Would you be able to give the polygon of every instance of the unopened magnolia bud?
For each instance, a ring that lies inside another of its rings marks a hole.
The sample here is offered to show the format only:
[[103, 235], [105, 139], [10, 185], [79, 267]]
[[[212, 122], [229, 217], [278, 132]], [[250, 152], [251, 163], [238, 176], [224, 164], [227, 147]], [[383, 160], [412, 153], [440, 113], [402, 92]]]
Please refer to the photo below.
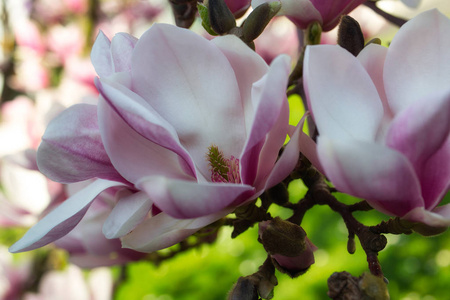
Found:
[[258, 300], [258, 293], [256, 288], [255, 283], [251, 278], [247, 277], [240, 277], [236, 283], [233, 287], [228, 296], [228, 300]]
[[271, 220], [262, 222], [259, 225], [259, 236], [266, 251], [270, 254], [279, 254], [293, 257], [298, 255], [306, 249], [305, 239], [306, 235], [305, 231], [299, 226], [290, 222], [285, 221], [278, 217]]
[[358, 283], [358, 278], [354, 277], [349, 273], [344, 271], [345, 272], [336, 272], [331, 275], [328, 279], [327, 284], [328, 282], [328, 291], [327, 295], [333, 300], [352, 299], [362, 299], [362, 293], [360, 290]]
[[356, 250], [356, 246], [355, 242], [354, 235], [348, 238], [347, 246], [347, 250], [350, 254], [354, 254]]
[[390, 299], [385, 279], [382, 277], [376, 276], [366, 271], [359, 279], [359, 287], [363, 295], [362, 299], [385, 300]]
[[383, 277], [376, 276], [367, 272], [359, 277], [355, 277], [347, 272], [337, 272], [332, 274], [328, 280], [328, 289], [329, 287], [328, 295], [331, 299], [338, 300], [346, 299], [379, 300], [386, 300], [390, 299], [385, 280]]
[[364, 37], [359, 24], [356, 20], [349, 16], [342, 16], [340, 24], [338, 30], [338, 44], [342, 47], [347, 50], [355, 56], [357, 56], [364, 47]]
[[209, 20], [212, 29], [217, 33], [221, 35], [228, 33], [232, 29], [236, 27], [236, 22], [234, 16], [226, 4], [224, 0], [208, 0]]
[[269, 279], [265, 278], [262, 278], [258, 284], [257, 289], [258, 287], [258, 292], [261, 298], [266, 299], [272, 299], [274, 295], [274, 288], [278, 283], [277, 279], [274, 274]]
[[197, 11], [197, 0], [169, 0], [171, 5], [175, 20], [177, 27], [189, 28], [191, 26], [195, 19]]
[[250, 14], [245, 21], [242, 27], [243, 29], [243, 41], [247, 43], [251, 42], [259, 36], [263, 31], [273, 17], [277, 14], [281, 7], [281, 3], [277, 1], [268, 3], [264, 3], [256, 7]]
[[274, 265], [280, 272], [285, 273], [292, 277], [296, 277], [306, 272], [306, 271], [314, 262], [314, 257], [313, 252], [317, 249], [306, 236], [306, 234], [300, 226], [283, 220], [278, 217], [272, 220], [263, 222], [260, 223], [259, 233], [260, 239], [265, 249], [270, 256]]
[[309, 24], [306, 29], [306, 33], [304, 39], [305, 45], [315, 45], [320, 44], [321, 35], [322, 31], [322, 28], [319, 22], [315, 21]]

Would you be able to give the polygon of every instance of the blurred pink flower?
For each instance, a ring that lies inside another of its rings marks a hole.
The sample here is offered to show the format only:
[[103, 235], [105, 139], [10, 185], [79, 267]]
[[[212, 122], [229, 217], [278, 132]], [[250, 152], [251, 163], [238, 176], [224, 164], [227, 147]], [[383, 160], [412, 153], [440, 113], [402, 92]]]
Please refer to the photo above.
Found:
[[33, 53], [24, 53], [23, 58], [18, 65], [16, 71], [16, 75], [13, 79], [13, 84], [15, 88], [19, 90], [23, 90], [27, 92], [35, 92], [44, 89], [48, 87], [50, 83], [50, 76], [49, 71], [44, 65], [42, 56], [39, 56]]
[[69, 58], [80, 54], [84, 46], [85, 38], [80, 27], [75, 24], [71, 24], [64, 26], [60, 25], [56, 25], [50, 28], [47, 36], [47, 40], [48, 48], [56, 55], [59, 60], [63, 63]]
[[304, 82], [309, 105], [320, 134], [317, 141], [317, 150], [320, 162], [315, 162], [339, 190], [365, 199], [376, 209], [389, 215], [399, 216], [409, 221], [420, 222], [433, 226], [441, 227], [450, 226], [450, 205], [438, 206], [450, 186], [450, 57], [450, 35], [450, 20], [435, 9], [421, 14], [404, 25], [394, 38], [389, 48], [370, 44], [356, 58], [340, 47], [327, 45], [308, 47], [305, 55]]
[[[254, 41], [255, 43], [256, 52], [269, 64], [280, 54], [287, 54], [295, 60], [298, 55], [299, 49], [299, 43], [296, 26], [294, 25], [285, 18], [274, 18], [268, 25], [262, 34]], [[278, 45], [275, 48], [274, 45]]]
[[[130, 261], [142, 259], [147, 254], [123, 248], [119, 239], [107, 239], [102, 232], [103, 225], [117, 202], [119, 195], [127, 191], [115, 189], [106, 191], [100, 194], [93, 203], [87, 213], [76, 227], [66, 235], [53, 243], [58, 247], [66, 250], [70, 255], [69, 260], [76, 265], [83, 268], [92, 268], [102, 266], [107, 266], [124, 264]], [[67, 185], [66, 188], [69, 197], [88, 185], [91, 182], [81, 182]]]
[[[22, 96], [11, 101], [4, 103], [1, 108], [0, 139], [9, 142], [0, 144], [0, 173], [2, 189], [0, 192], [0, 226], [30, 226], [36, 222], [39, 215], [47, 206], [53, 197], [57, 196], [61, 190], [61, 185], [52, 183], [37, 170], [35, 159], [35, 151], [40, 141], [40, 137], [44, 130], [43, 125], [38, 122], [37, 111], [31, 100]], [[22, 187], [27, 185], [27, 189]]]
[[88, 8], [88, 0], [64, 0], [65, 5], [69, 11], [74, 13], [77, 14], [81, 14], [86, 13], [86, 12]]
[[86, 280], [82, 270], [73, 265], [69, 265], [66, 269], [60, 271], [56, 270], [45, 273], [40, 282], [37, 293], [28, 293], [24, 295], [23, 300], [51, 300], [56, 299], [79, 300], [108, 300], [112, 299], [112, 293], [113, 283], [112, 276], [109, 270], [105, 268], [94, 269], [89, 274], [89, 278]]
[[282, 5], [278, 15], [282, 15], [286, 16], [296, 25], [303, 30], [312, 22], [317, 21], [322, 25], [323, 31], [328, 31], [334, 28], [339, 23], [341, 15], [347, 14], [361, 4], [367, 0], [342, 0], [338, 1], [334, 0], [252, 0], [252, 6], [256, 7], [266, 2], [279, 1]]
[[20, 299], [22, 293], [26, 282], [31, 272], [31, 262], [25, 259], [21, 259], [18, 261], [14, 261], [12, 256], [7, 250], [5, 246], [0, 246], [0, 299], [5, 300], [15, 300]]
[[23, 19], [20, 23], [16, 22], [14, 28], [14, 35], [18, 46], [27, 48], [31, 49], [37, 53], [37, 54], [41, 55], [45, 52], [46, 48], [42, 35], [37, 26], [35, 22], [25, 19]]
[[[297, 162], [301, 132], [300, 124], [294, 131], [288, 124], [289, 113], [285, 90], [289, 73], [289, 60], [285, 55], [275, 59], [270, 67], [254, 52], [234, 36], [225, 36], [209, 41], [188, 30], [169, 25], [155, 24], [139, 40], [124, 33], [116, 35], [111, 42], [101, 33], [98, 37], [91, 55], [94, 66], [100, 77], [96, 82], [101, 95], [97, 106], [84, 104], [73, 106], [54, 119], [47, 129], [38, 152], [38, 163], [40, 170], [54, 180], [65, 183], [76, 182], [92, 178], [100, 178], [64, 202], [29, 230], [27, 234], [9, 249], [14, 252], [35, 249], [64, 236], [81, 220], [96, 196], [108, 188], [121, 187], [127, 191], [118, 195], [118, 201], [104, 223], [103, 232], [107, 238], [121, 238], [124, 246], [140, 251], [149, 252], [173, 245], [205, 226], [230, 213], [234, 208], [255, 199], [266, 189], [278, 183], [290, 173]], [[283, 146], [288, 131], [292, 133], [291, 140], [278, 160], [279, 149]]]

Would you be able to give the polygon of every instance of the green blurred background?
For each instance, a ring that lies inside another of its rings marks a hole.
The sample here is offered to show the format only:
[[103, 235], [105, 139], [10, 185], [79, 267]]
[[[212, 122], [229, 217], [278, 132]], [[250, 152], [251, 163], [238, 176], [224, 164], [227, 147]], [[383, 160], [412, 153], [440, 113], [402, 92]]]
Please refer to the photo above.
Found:
[[[205, 299], [226, 299], [226, 295], [238, 277], [254, 273], [265, 260], [266, 255], [262, 245], [257, 242], [257, 228], [253, 228], [234, 239], [230, 238], [231, 228], [223, 228], [216, 244], [203, 246], [178, 255], [174, 259], [164, 262], [158, 267], [146, 262], [131, 263], [126, 270], [126, 280], [118, 287], [115, 299], [172, 300]], [[447, 232], [437, 237], [423, 237], [417, 234], [397, 236], [388, 234], [388, 245], [379, 255], [384, 274], [389, 281], [388, 287], [392, 299], [413, 300], [433, 300], [450, 299], [449, 289], [450, 277], [450, 239]], [[315, 254], [316, 263], [303, 276], [293, 279], [284, 274], [276, 273], [279, 283], [275, 290], [275, 299], [282, 300], [307, 299], [327, 299], [327, 279], [333, 272], [348, 271], [354, 276], [358, 276], [368, 269], [364, 252], [358, 243], [356, 252], [352, 256], [346, 250], [348, 232], [340, 216], [327, 207], [316, 206], [306, 214], [302, 225], [309, 237], [318, 248]], [[375, 225], [387, 217], [375, 211], [356, 213], [357, 218], [367, 225]], [[295, 202], [306, 190], [301, 180], [295, 180], [289, 187], [291, 199]], [[290, 211], [273, 206], [269, 212], [287, 218]], [[355, 198], [340, 194], [339, 200], [349, 203], [357, 202]], [[445, 202], [449, 202], [450, 195], [447, 195]]]

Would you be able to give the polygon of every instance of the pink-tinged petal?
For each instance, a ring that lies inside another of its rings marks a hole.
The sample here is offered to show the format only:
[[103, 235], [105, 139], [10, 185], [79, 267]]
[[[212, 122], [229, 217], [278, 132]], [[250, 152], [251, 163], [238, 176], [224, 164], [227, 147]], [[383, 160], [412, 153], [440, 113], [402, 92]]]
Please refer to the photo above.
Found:
[[220, 49], [227, 58], [234, 71], [239, 88], [243, 107], [245, 112], [245, 122], [247, 135], [249, 134], [254, 117], [254, 110], [251, 99], [252, 84], [262, 78], [266, 74], [268, 67], [264, 60], [234, 35], [227, 35], [225, 36], [217, 37], [211, 41]]
[[234, 71], [227, 59], [217, 46], [191, 31], [166, 24], [154, 24], [139, 40], [134, 50], [132, 64], [133, 90], [143, 97], [155, 110], [175, 128], [181, 142], [191, 154], [194, 161], [198, 168], [205, 176], [209, 178], [209, 170], [208, 163], [205, 159], [205, 155], [212, 144], [216, 145], [227, 157], [233, 156], [238, 157], [245, 143], [244, 116], [239, 90]]
[[376, 87], [381, 100], [383, 105], [384, 113], [385, 117], [392, 119], [393, 114], [390, 109], [389, 104], [386, 97], [383, 78], [383, 70], [385, 59], [389, 48], [379, 45], [375, 44], [371, 44], [363, 48], [363, 50], [358, 54], [357, 58], [365, 69], [371, 78]]
[[[270, 139], [272, 144], [267, 147], [264, 152], [264, 158], [269, 160], [265, 162], [271, 169], [278, 155], [277, 154], [283, 143], [286, 136], [288, 127], [287, 100], [285, 90], [290, 69], [290, 58], [284, 54], [275, 59], [271, 65], [267, 74], [260, 80], [253, 85], [252, 96], [253, 106], [255, 110], [254, 117], [250, 133], [240, 158], [241, 168], [241, 176], [243, 183], [253, 185], [257, 175], [261, 152], [262, 148], [268, 143], [267, 139], [269, 134], [273, 129], [278, 135], [272, 135]], [[261, 170], [262, 174], [268, 174], [268, 170]]]
[[[150, 141], [176, 153], [185, 161], [186, 169], [186, 173], [195, 176], [195, 167], [189, 154], [186, 150], [180, 143], [177, 133], [171, 124], [161, 117], [144, 99], [121, 84], [111, 80], [105, 79], [95, 81], [98, 89], [104, 98], [119, 116], [132, 128], [137, 132]], [[117, 75], [114, 79], [118, 79]]]
[[116, 186], [124, 186], [124, 184], [118, 182], [102, 180], [98, 179], [90, 185], [76, 194], [69, 198], [43, 218], [35, 225], [18, 241], [9, 248], [10, 252], [20, 252], [32, 250], [41, 247], [58, 239], [64, 236], [76, 226], [85, 214], [95, 197], [103, 191], [108, 188]]
[[200, 183], [192, 181], [179, 180], [156, 176], [144, 178], [141, 181], [136, 183], [137, 187], [146, 192], [159, 209], [173, 217], [182, 219], [191, 218], [195, 218], [216, 213], [232, 204], [238, 204], [253, 195], [256, 192], [252, 186], [246, 185], [227, 183]]
[[412, 166], [405, 156], [398, 152], [378, 144], [354, 140], [346, 141], [331, 139], [324, 136], [319, 136], [317, 145], [318, 155], [327, 176], [339, 191], [367, 200], [373, 207], [382, 212], [391, 215], [402, 216], [414, 208], [423, 207], [424, 203], [421, 195], [420, 184]]
[[313, 140], [302, 131], [303, 126], [306, 114], [299, 122], [295, 129], [294, 133], [292, 134], [289, 142], [286, 146], [271, 172], [265, 184], [264, 190], [265, 190], [277, 184], [287, 177], [293, 170], [298, 162], [300, 151], [307, 156], [307, 157], [321, 172], [322, 170], [316, 151], [316, 145]]
[[105, 77], [111, 75], [114, 71], [114, 67], [110, 49], [111, 45], [110, 41], [102, 31], [100, 31], [92, 48], [91, 55], [91, 60], [94, 67], [97, 73], [101, 77]]
[[199, 218], [182, 220], [173, 218], [163, 212], [146, 220], [137, 227], [137, 228], [127, 235], [121, 238], [123, 247], [132, 249], [143, 252], [152, 252], [169, 247], [183, 240], [205, 226], [210, 224], [227, 215], [232, 210], [226, 210], [218, 213]]
[[152, 202], [146, 193], [142, 192], [132, 193], [129, 191], [123, 191], [118, 193], [120, 198], [119, 200], [103, 224], [103, 234], [109, 239], [117, 238], [125, 235], [135, 228], [138, 224], [142, 222], [150, 210], [152, 205]]
[[[265, 183], [264, 190], [268, 189], [274, 186], [280, 182], [288, 176], [294, 169], [297, 164], [300, 153], [300, 140], [302, 136], [303, 132], [302, 130], [305, 119], [305, 115], [303, 117], [295, 128], [295, 130], [290, 139], [289, 142], [284, 149], [280, 157], [271, 171]], [[264, 164], [264, 160], [261, 160], [260, 164]]]
[[450, 20], [436, 9], [422, 13], [402, 26], [390, 45], [386, 58], [384, 70], [384, 77], [386, 93], [393, 113], [397, 113], [417, 101], [426, 98], [428, 94], [432, 94], [443, 89], [448, 89], [450, 80], [450, 36]]
[[143, 177], [153, 175], [161, 175], [173, 178], [194, 179], [185, 173], [188, 168], [184, 160], [180, 159], [177, 154], [145, 138], [129, 126], [106, 102], [101, 96], [98, 105], [98, 110], [99, 124], [105, 148], [114, 166], [120, 173], [125, 178], [129, 181], [134, 183]]
[[[306, 157], [317, 170], [323, 174], [325, 174], [324, 169], [319, 159], [317, 151], [317, 144], [306, 134], [302, 131], [301, 130], [300, 135], [299, 140], [298, 140], [300, 152]], [[296, 132], [292, 135], [295, 136]], [[305, 113], [305, 117], [307, 116]]]
[[[266, 141], [260, 153], [257, 174], [254, 185], [257, 190], [261, 189], [265, 186], [269, 176], [273, 177], [274, 174], [279, 174], [272, 179], [278, 182], [272, 182], [272, 186], [285, 178], [294, 168], [297, 160], [290, 160], [287, 164], [287, 168], [283, 167], [284, 172], [273, 172], [276, 165], [280, 160], [277, 161], [280, 150], [285, 142], [287, 133], [290, 128], [288, 123], [289, 115], [289, 111], [288, 102], [286, 101], [283, 105], [277, 122], [272, 129], [267, 135]], [[297, 159], [298, 159], [299, 150], [297, 151]], [[289, 165], [289, 163], [293, 163], [293, 165]], [[296, 151], [292, 150], [289, 153]], [[283, 174], [288, 171], [289, 173]], [[286, 154], [286, 156], [292, 156]]]
[[[392, 122], [386, 138], [386, 144], [390, 147], [404, 154], [412, 164], [421, 181], [423, 190], [425, 202], [430, 204], [434, 202], [436, 198], [429, 199], [425, 194], [431, 193], [435, 196], [441, 194], [443, 189], [447, 186], [450, 179], [450, 149], [448, 144], [444, 145], [446, 140], [450, 137], [450, 90], [441, 90], [437, 93], [429, 94], [427, 97], [413, 104], [399, 113]], [[439, 156], [440, 162], [434, 159], [433, 168], [437, 168], [433, 171], [429, 165], [429, 159], [441, 149]], [[424, 173], [424, 168], [429, 171]], [[432, 186], [423, 185], [425, 183], [429, 184]]]
[[95, 105], [83, 104], [77, 104], [64, 111], [53, 120], [47, 128], [43, 137], [37, 153], [37, 163], [40, 171], [52, 180], [63, 183], [68, 183], [82, 181], [88, 179], [97, 177], [105, 179], [125, 182], [122, 176], [114, 169], [102, 143], [97, 121], [97, 108]]
[[367, 72], [357, 58], [341, 47], [329, 45], [319, 45], [317, 46], [308, 46], [305, 53], [304, 73], [304, 85], [309, 107], [312, 113], [320, 134], [330, 136], [339, 139], [347, 140], [352, 138], [365, 141], [374, 141], [383, 115], [383, 107], [375, 86]]
[[[120, 241], [117, 239], [108, 239], [103, 235], [102, 230], [102, 226], [107, 218], [108, 215], [108, 211], [105, 211], [99, 214], [98, 212], [94, 217], [89, 217], [86, 215], [84, 219], [80, 222], [74, 230], [79, 231], [81, 237], [80, 241], [84, 247], [85, 251], [92, 254], [109, 256], [117, 250], [121, 249]], [[95, 208], [91, 207], [88, 212], [88, 213]]]
[[403, 218], [409, 221], [414, 222], [418, 222], [426, 224], [433, 227], [450, 227], [450, 204], [446, 205], [440, 206], [431, 211], [426, 210], [422, 207], [418, 207], [412, 210], [407, 214]]
[[111, 42], [111, 55], [114, 66], [114, 71], [119, 72], [130, 71], [131, 67], [131, 59], [134, 47], [138, 40], [138, 39], [126, 33], [117, 33], [113, 38]]
[[423, 167], [421, 171], [418, 175], [422, 186], [422, 193], [425, 203], [425, 209], [433, 209], [442, 199], [449, 190], [450, 186], [450, 135], [449, 135], [441, 148], [434, 153], [428, 160], [423, 163]]

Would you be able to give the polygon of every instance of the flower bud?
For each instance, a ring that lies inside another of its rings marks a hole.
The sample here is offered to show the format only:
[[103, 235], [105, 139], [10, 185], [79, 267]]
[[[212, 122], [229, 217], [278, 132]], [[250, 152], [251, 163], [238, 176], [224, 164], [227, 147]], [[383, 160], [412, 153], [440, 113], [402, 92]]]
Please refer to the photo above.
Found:
[[232, 29], [236, 27], [236, 22], [234, 16], [226, 4], [224, 0], [208, 0], [209, 19], [210, 23], [212, 29], [217, 33], [221, 35], [228, 33]]
[[236, 283], [233, 287], [228, 296], [228, 300], [258, 300], [258, 295], [257, 290], [255, 284], [251, 278], [249, 277], [240, 277]]
[[342, 47], [347, 50], [355, 56], [357, 56], [364, 47], [364, 37], [361, 29], [359, 24], [356, 20], [349, 16], [342, 16], [340, 24], [338, 30], [338, 44]]
[[283, 220], [277, 217], [275, 219], [259, 223], [259, 237], [265, 249], [270, 256], [274, 265], [280, 272], [285, 273], [292, 277], [296, 277], [304, 273], [314, 262], [314, 257], [313, 253], [317, 248], [306, 236], [305, 232], [300, 226]]
[[331, 275], [328, 280], [328, 296], [332, 299], [371, 299], [375, 300], [390, 299], [388, 293], [386, 280], [382, 277], [376, 276], [367, 272], [363, 273], [360, 277], [353, 277], [350, 273], [343, 271], [345, 272], [336, 272]]
[[278, 283], [277, 279], [273, 273], [269, 278], [261, 278], [257, 286], [258, 292], [261, 298], [266, 299], [272, 299], [274, 295], [274, 288]]
[[247, 43], [252, 41], [258, 37], [263, 31], [273, 17], [277, 14], [281, 7], [281, 4], [278, 2], [272, 2], [268, 3], [265, 3], [256, 7], [250, 14], [245, 21], [243, 25], [243, 40]]
[[189, 28], [191, 26], [195, 19], [197, 11], [197, 6], [196, 8], [197, 1], [193, 0], [168, 0], [171, 5], [175, 20], [177, 26], [185, 28]]

